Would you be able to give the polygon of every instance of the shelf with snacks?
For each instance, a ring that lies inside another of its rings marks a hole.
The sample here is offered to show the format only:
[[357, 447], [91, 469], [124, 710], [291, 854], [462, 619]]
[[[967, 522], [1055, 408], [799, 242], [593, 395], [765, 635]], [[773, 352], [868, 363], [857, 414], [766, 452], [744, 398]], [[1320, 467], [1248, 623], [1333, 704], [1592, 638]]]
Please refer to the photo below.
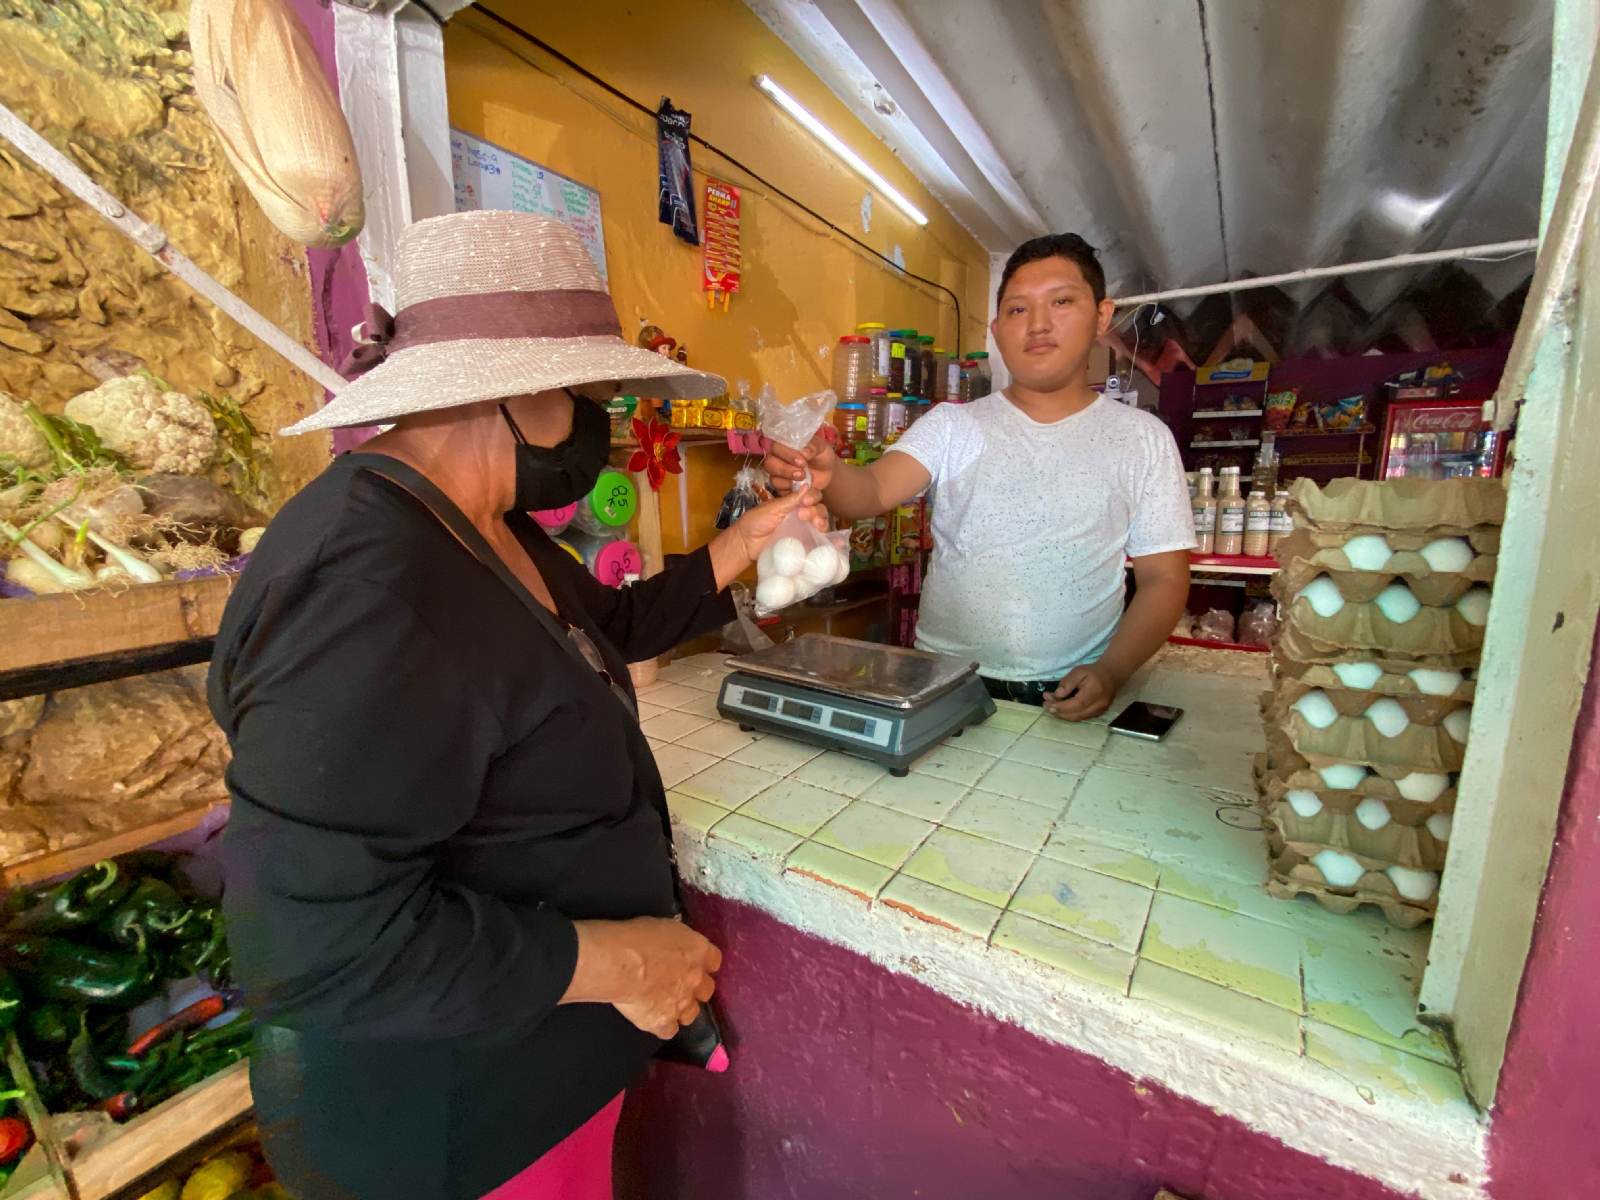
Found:
[[1203, 440], [1194, 440], [1189, 443], [1189, 449], [1246, 448], [1260, 446], [1260, 438], [1255, 439]]
[[1215, 409], [1195, 411], [1190, 414], [1192, 418], [1199, 419], [1257, 418], [1263, 416], [1264, 410], [1260, 408], [1252, 408], [1248, 409]]
[[1364, 436], [1376, 433], [1376, 428], [1368, 423], [1343, 428], [1325, 429], [1298, 429], [1290, 428], [1272, 431], [1277, 439], [1320, 437]]

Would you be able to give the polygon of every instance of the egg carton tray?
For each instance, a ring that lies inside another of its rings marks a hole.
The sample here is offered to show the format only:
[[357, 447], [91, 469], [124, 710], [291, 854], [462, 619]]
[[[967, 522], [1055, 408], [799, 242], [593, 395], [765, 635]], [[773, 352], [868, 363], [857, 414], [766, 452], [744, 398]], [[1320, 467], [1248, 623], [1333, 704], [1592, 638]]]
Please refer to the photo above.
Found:
[[1466, 745], [1455, 740], [1443, 727], [1411, 725], [1395, 737], [1385, 737], [1365, 718], [1340, 717], [1322, 730], [1314, 727], [1297, 711], [1280, 723], [1295, 749], [1314, 767], [1343, 763], [1407, 768], [1412, 771], [1447, 773], [1461, 770]]
[[1377, 905], [1391, 925], [1401, 929], [1412, 929], [1433, 918], [1436, 906], [1434, 901], [1418, 904], [1401, 899], [1386, 875], [1376, 876], [1391, 889], [1387, 892], [1377, 886], [1363, 887], [1367, 877], [1358, 882], [1358, 888], [1350, 890], [1336, 890], [1328, 886], [1314, 866], [1304, 862], [1303, 867], [1317, 878], [1313, 879], [1292, 873], [1301, 869], [1298, 865], [1280, 873], [1274, 863], [1274, 872], [1268, 879], [1266, 887], [1269, 894], [1279, 899], [1292, 900], [1302, 894], [1311, 895], [1324, 909], [1339, 915], [1348, 914], [1364, 904]]
[[1295, 711], [1292, 706], [1309, 693], [1321, 691], [1340, 716], [1361, 719], [1372, 705], [1381, 700], [1391, 700], [1403, 710], [1412, 725], [1437, 726], [1453, 711], [1471, 707], [1470, 701], [1443, 696], [1406, 693], [1383, 696], [1372, 691], [1343, 687], [1333, 675], [1333, 684], [1329, 686], [1312, 683], [1303, 678], [1284, 678], [1263, 704], [1264, 718], [1282, 721]]
[[1426, 606], [1443, 608], [1453, 605], [1475, 586], [1485, 586], [1493, 577], [1492, 562], [1485, 577], [1469, 572], [1458, 573], [1424, 572], [1419, 574], [1388, 567], [1380, 571], [1361, 571], [1321, 566], [1302, 558], [1280, 559], [1281, 569], [1274, 575], [1271, 586], [1275, 597], [1284, 605], [1293, 602], [1304, 588], [1320, 575], [1328, 574], [1347, 604], [1373, 602], [1386, 589], [1397, 581], [1405, 584], [1420, 603]]
[[1302, 477], [1290, 486], [1289, 509], [1297, 524], [1328, 530], [1366, 527], [1373, 531], [1437, 532], [1434, 536], [1463, 536], [1478, 526], [1504, 524], [1507, 487], [1502, 479], [1467, 478], [1438, 481], [1405, 478], [1381, 481], [1340, 478], [1322, 486]]
[[[1256, 755], [1253, 774], [1258, 793], [1265, 794], [1268, 783], [1275, 778], [1290, 782], [1290, 786], [1301, 786], [1320, 791], [1350, 790], [1362, 795], [1375, 795], [1386, 799], [1399, 796], [1398, 782], [1411, 774], [1444, 774], [1453, 778], [1452, 773], [1405, 764], [1348, 764], [1363, 766], [1368, 773], [1356, 789], [1331, 789], [1323, 781], [1318, 769], [1342, 764], [1343, 760], [1332, 760], [1319, 756], [1314, 763], [1294, 749], [1287, 735], [1280, 727], [1268, 724], [1265, 730], [1267, 748], [1265, 753]], [[1374, 778], [1395, 786], [1391, 789], [1374, 782]]]
[[1387, 694], [1396, 698], [1422, 697], [1470, 702], [1475, 694], [1475, 681], [1463, 677], [1448, 695], [1423, 692], [1409, 672], [1421, 669], [1442, 669], [1421, 667], [1417, 663], [1386, 659], [1376, 659], [1353, 652], [1346, 662], [1375, 665], [1381, 673], [1369, 689], [1351, 687], [1331, 663], [1303, 663], [1285, 658], [1275, 658], [1274, 663], [1278, 688], [1285, 689], [1292, 683], [1324, 688], [1332, 696], [1335, 689], [1370, 698]]
[[1269, 808], [1263, 821], [1270, 848], [1276, 853], [1290, 846], [1310, 860], [1322, 849], [1333, 849], [1357, 858], [1369, 871], [1395, 866], [1438, 872], [1444, 869], [1448, 843], [1435, 837], [1425, 825], [1404, 825], [1392, 818], [1378, 830], [1369, 829], [1353, 814], [1337, 814], [1327, 807], [1310, 818], [1301, 817], [1286, 801]]
[[1335, 661], [1350, 650], [1381, 651], [1390, 657], [1405, 656], [1418, 660], [1431, 659], [1430, 665], [1454, 665], [1470, 654], [1474, 666], [1483, 643], [1484, 627], [1471, 624], [1453, 608], [1423, 607], [1405, 623], [1391, 622], [1374, 603], [1347, 602], [1333, 617], [1318, 616], [1306, 599], [1298, 598], [1287, 604], [1275, 649], [1282, 656], [1302, 662]]
[[1268, 809], [1285, 800], [1290, 791], [1312, 792], [1333, 814], [1351, 816], [1365, 799], [1378, 799], [1386, 804], [1394, 821], [1410, 826], [1420, 826], [1436, 813], [1452, 814], [1458, 793], [1454, 784], [1447, 786], [1433, 801], [1426, 802], [1404, 799], [1394, 781], [1370, 773], [1356, 789], [1337, 789], [1326, 786], [1315, 771], [1308, 768], [1285, 776], [1273, 775], [1257, 776], [1256, 786], [1264, 808]]
[[1500, 549], [1502, 533], [1499, 525], [1478, 525], [1464, 530], [1447, 527], [1420, 529], [1400, 529], [1369, 526], [1350, 526], [1326, 529], [1302, 523], [1281, 540], [1274, 555], [1281, 562], [1292, 557], [1299, 557], [1346, 569], [1356, 569], [1342, 549], [1347, 543], [1361, 536], [1380, 536], [1387, 542], [1395, 557], [1404, 556], [1407, 562], [1417, 564], [1407, 568], [1421, 575], [1433, 570], [1420, 552], [1431, 543], [1446, 538], [1458, 537], [1468, 541], [1476, 558], [1487, 558], [1492, 565]]

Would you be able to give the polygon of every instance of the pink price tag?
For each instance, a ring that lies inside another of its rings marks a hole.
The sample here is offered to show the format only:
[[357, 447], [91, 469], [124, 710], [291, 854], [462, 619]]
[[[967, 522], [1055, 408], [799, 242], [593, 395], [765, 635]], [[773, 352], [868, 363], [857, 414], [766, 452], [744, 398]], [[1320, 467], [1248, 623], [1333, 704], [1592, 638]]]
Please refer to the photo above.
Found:
[[563, 528], [573, 520], [578, 504], [575, 502], [561, 508], [533, 512], [532, 515], [537, 524], [546, 529], [558, 529]]
[[619, 587], [623, 585], [628, 575], [642, 575], [642, 557], [636, 546], [631, 542], [619, 540], [607, 544], [597, 553], [593, 573], [598, 580], [611, 587]]

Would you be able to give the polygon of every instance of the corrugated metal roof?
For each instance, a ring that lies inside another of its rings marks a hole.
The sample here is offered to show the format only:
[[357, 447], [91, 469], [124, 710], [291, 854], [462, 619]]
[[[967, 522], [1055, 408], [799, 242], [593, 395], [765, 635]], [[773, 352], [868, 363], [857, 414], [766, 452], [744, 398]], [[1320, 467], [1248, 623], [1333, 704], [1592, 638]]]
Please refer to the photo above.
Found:
[[[1075, 230], [1101, 248], [1114, 291], [1141, 292], [1423, 250], [1528, 237], [1537, 231], [1553, 0], [898, 0], [746, 0], [994, 252], [1044, 230]], [[1386, 271], [1329, 285], [1305, 284], [1286, 298], [1291, 341], [1317, 344], [1340, 320], [1369, 335], [1418, 274]], [[1463, 267], [1483, 290], [1475, 306], [1486, 313], [1528, 279], [1532, 258]], [[1314, 311], [1331, 303], [1341, 311], [1324, 319]]]

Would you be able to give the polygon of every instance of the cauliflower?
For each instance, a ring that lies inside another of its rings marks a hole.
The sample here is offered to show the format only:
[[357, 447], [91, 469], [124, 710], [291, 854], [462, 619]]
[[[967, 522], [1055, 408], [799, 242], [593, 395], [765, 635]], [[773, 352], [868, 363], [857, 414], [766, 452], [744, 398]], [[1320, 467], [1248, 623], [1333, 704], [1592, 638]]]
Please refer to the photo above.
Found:
[[178, 391], [165, 391], [149, 377], [137, 375], [113, 379], [66, 402], [66, 415], [93, 428], [106, 448], [125, 457], [136, 469], [196, 476], [207, 470], [215, 454], [218, 439], [212, 417], [202, 404]]
[[53, 462], [50, 445], [41, 432], [25, 413], [22, 402], [7, 392], [0, 391], [0, 467], [4, 466], [8, 459], [12, 459], [23, 467], [37, 470]]

